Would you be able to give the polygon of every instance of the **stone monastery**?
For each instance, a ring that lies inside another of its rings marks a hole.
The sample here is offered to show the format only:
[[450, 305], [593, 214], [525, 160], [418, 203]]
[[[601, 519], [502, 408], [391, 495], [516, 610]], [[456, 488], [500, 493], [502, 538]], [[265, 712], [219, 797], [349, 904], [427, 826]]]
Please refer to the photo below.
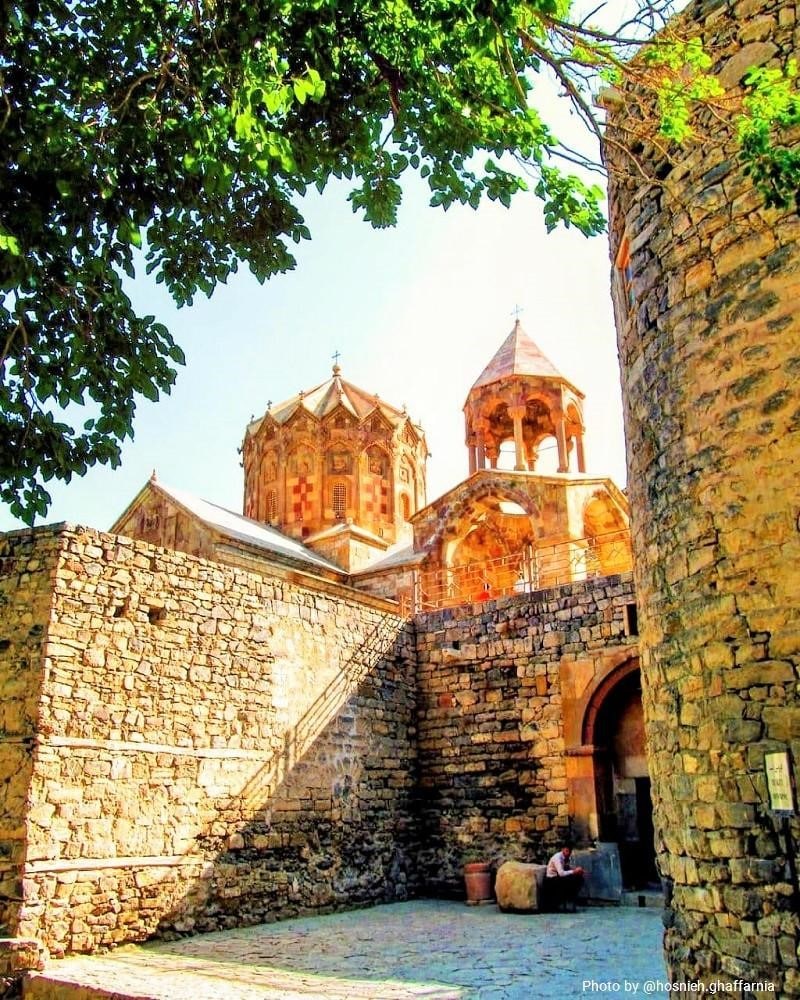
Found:
[[[0, 922], [14, 947], [31, 937], [54, 954], [412, 896], [460, 892], [463, 861], [541, 860], [562, 837], [616, 846], [627, 885], [649, 883], [655, 855], [665, 892], [665, 948], [669, 978], [689, 992], [800, 997], [797, 770], [800, 753], [800, 414], [796, 389], [800, 366], [800, 227], [796, 205], [768, 208], [743, 167], [734, 130], [709, 112], [702, 141], [676, 146], [645, 132], [653, 111], [633, 89], [615, 94], [607, 127], [612, 285], [621, 364], [634, 570], [630, 573], [627, 500], [610, 481], [585, 472], [582, 396], [516, 327], [469, 391], [465, 408], [468, 478], [432, 504], [425, 499], [425, 435], [403, 412], [345, 382], [337, 368], [328, 382], [270, 410], [246, 429], [244, 517], [150, 481], [108, 534], [63, 524], [0, 536]], [[788, 0], [691, 0], [671, 28], [702, 39], [723, 87], [741, 95], [750, 68], [783, 70], [800, 51], [800, 5]], [[537, 455], [551, 441], [559, 457], [556, 474], [537, 472]], [[786, 154], [796, 153], [797, 131], [788, 133]]]
[[[4, 628], [0, 649], [4, 685], [2, 905], [7, 934], [37, 938], [57, 955], [174, 931], [207, 930], [279, 916], [432, 893], [460, 894], [465, 858], [541, 860], [564, 836], [616, 845], [626, 883], [641, 886], [656, 878], [644, 742], [626, 497], [609, 479], [585, 472], [583, 394], [535, 347], [518, 322], [470, 389], [465, 407], [469, 478], [429, 505], [425, 500], [427, 442], [407, 414], [345, 380], [337, 365], [328, 381], [269, 410], [245, 429], [243, 516], [151, 479], [107, 534], [64, 525], [6, 535], [0, 544]], [[538, 452], [550, 440], [558, 453], [558, 472], [536, 472]]]
[[[426, 506], [426, 443], [423, 431], [403, 412], [345, 380], [337, 364], [329, 381], [273, 407], [246, 428], [244, 443], [244, 517], [240, 518], [151, 481], [112, 527], [114, 532], [194, 554], [252, 566], [252, 559], [292, 557], [315, 571], [374, 594], [397, 599], [413, 610], [465, 603], [631, 569], [627, 500], [611, 480], [586, 474], [583, 439], [582, 393], [563, 377], [517, 323], [470, 390], [464, 407], [470, 478]], [[558, 474], [536, 474], [538, 450], [548, 440], [558, 449]], [[500, 448], [505, 442], [511, 447], [507, 464]]]

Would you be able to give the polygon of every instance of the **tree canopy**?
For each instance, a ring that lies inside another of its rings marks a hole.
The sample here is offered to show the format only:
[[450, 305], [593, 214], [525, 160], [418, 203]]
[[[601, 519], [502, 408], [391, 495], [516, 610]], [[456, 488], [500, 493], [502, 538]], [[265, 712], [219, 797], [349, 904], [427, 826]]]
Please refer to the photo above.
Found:
[[[441, 0], [253, 0], [245, 5], [212, 0], [0, 0], [0, 497], [29, 524], [48, 510], [47, 480], [81, 474], [93, 463], [118, 464], [122, 440], [131, 435], [137, 398], [168, 393], [184, 355], [154, 316], [137, 315], [124, 289], [124, 277], [145, 266], [181, 306], [213, 290], [244, 262], [260, 281], [294, 266], [291, 247], [310, 236], [299, 207], [303, 193], [336, 177], [351, 180], [351, 205], [376, 227], [395, 223], [404, 172], [417, 170], [430, 186], [432, 206], [477, 205], [485, 197], [505, 203], [528, 186], [542, 200], [547, 227], [563, 222], [588, 235], [603, 231], [602, 190], [568, 165], [586, 160], [559, 142], [535, 105], [534, 86], [544, 72], [556, 81], [590, 130], [600, 131], [589, 88], [600, 78], [616, 83], [643, 35], [662, 25], [670, 5], [645, 4], [615, 32], [603, 32], [572, 16], [568, 0], [491, 0], [474, 4]], [[701, 54], [684, 49], [683, 61], [692, 65], [695, 91], [679, 85], [661, 109], [676, 138], [689, 127], [689, 103], [716, 95]], [[760, 110], [761, 129], [748, 137], [759, 154], [768, 149], [775, 116], [797, 117], [793, 85], [781, 74], [785, 103]], [[678, 76], [673, 56], [652, 60], [663, 95]]]

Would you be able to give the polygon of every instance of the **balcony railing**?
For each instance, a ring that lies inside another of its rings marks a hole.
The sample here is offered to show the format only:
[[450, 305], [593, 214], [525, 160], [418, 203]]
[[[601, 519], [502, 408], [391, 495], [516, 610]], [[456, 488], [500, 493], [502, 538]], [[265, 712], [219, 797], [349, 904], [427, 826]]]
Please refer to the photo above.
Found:
[[413, 612], [430, 610], [495, 599], [499, 597], [533, 592], [565, 584], [626, 572], [632, 569], [630, 534], [626, 528], [589, 538], [571, 539], [547, 546], [528, 546], [516, 553], [485, 561], [421, 570], [415, 574], [414, 595], [406, 595]]

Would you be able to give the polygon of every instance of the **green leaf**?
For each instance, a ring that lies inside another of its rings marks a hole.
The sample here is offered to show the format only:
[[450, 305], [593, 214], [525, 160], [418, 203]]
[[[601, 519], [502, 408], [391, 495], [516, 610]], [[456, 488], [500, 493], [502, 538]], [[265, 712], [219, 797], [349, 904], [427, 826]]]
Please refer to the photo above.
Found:
[[13, 256], [21, 256], [21, 250], [17, 238], [10, 234], [0, 232], [0, 250], [5, 251]]
[[306, 99], [310, 92], [307, 82], [302, 79], [296, 79], [293, 83], [293, 92], [297, 100], [301, 105], [305, 104]]
[[142, 237], [139, 228], [133, 224], [130, 220], [126, 219], [121, 222], [118, 231], [118, 237], [120, 241], [128, 243], [138, 248], [142, 247]]

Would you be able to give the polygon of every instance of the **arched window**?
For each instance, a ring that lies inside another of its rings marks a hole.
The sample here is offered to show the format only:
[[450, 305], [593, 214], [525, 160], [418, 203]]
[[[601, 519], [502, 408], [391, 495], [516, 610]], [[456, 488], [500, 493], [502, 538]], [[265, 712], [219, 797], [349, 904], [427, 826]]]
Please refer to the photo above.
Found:
[[411, 516], [410, 501], [407, 494], [403, 493], [400, 497], [402, 517], [404, 521], [409, 521]]
[[346, 514], [347, 504], [347, 484], [340, 482], [333, 484], [332, 493], [332, 505], [334, 516], [340, 520], [344, 520]]
[[624, 316], [628, 315], [635, 305], [635, 296], [633, 292], [633, 274], [630, 243], [628, 236], [623, 234], [615, 262], [617, 287], [619, 292], [619, 302], [624, 311]]
[[516, 449], [514, 439], [508, 439], [501, 442], [498, 450], [497, 461], [497, 467], [499, 470], [512, 471], [516, 468]]
[[373, 446], [367, 452], [367, 467], [369, 474], [377, 476], [386, 477], [388, 469], [388, 458], [385, 452], [379, 447]]
[[278, 495], [276, 490], [268, 490], [266, 497], [266, 519], [268, 523], [273, 524], [277, 522], [278, 518]]

